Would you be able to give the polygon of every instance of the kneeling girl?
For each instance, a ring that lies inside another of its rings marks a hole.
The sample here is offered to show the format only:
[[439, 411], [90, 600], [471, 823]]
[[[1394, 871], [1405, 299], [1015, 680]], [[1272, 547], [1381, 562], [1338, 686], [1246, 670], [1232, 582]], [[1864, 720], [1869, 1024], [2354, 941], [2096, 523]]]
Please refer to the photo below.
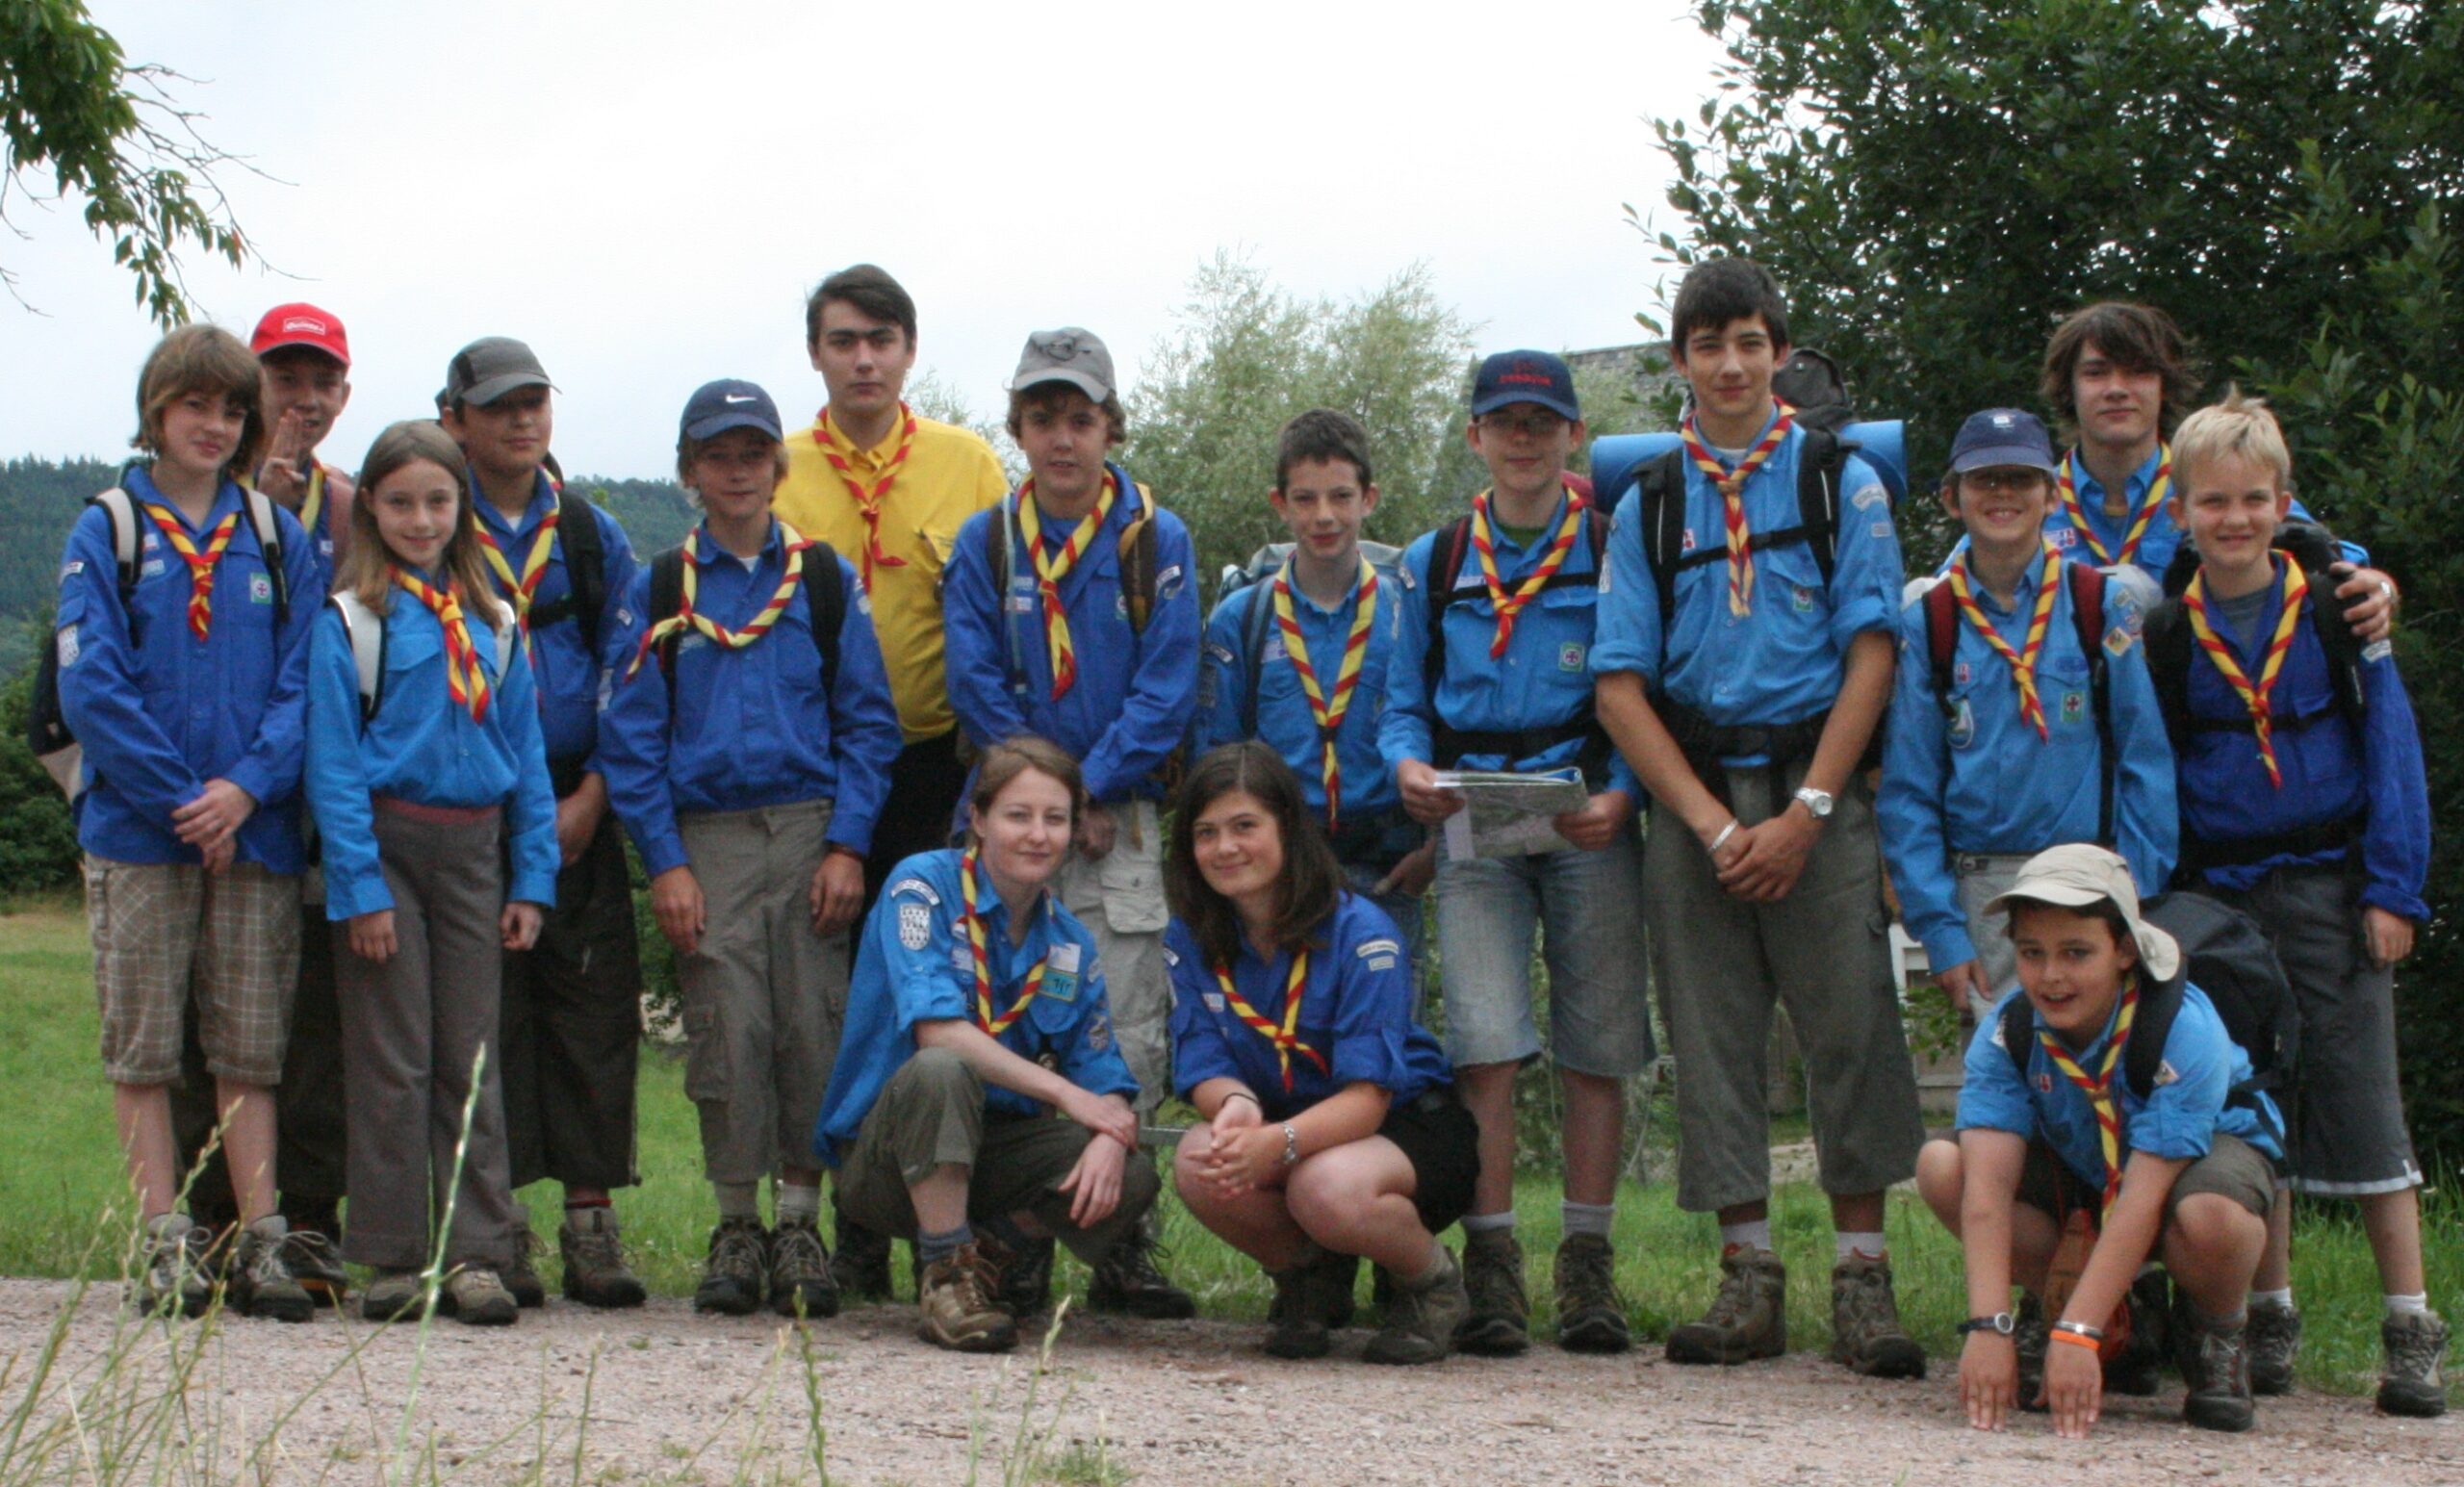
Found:
[[1419, 1364], [1445, 1358], [1469, 1306], [1453, 1255], [1433, 1237], [1470, 1210], [1478, 1165], [1476, 1125], [1453, 1093], [1451, 1070], [1436, 1039], [1414, 1022], [1412, 969], [1393, 922], [1371, 901], [1352, 893], [1288, 765], [1267, 745], [1253, 741], [1215, 749], [1197, 762], [1179, 791], [1165, 880], [1174, 916], [1165, 943], [1174, 987], [1175, 1085], [1207, 1120], [1182, 1138], [1175, 1166], [1176, 1188], [1194, 1214], [1212, 1230], [1266, 1267], [1277, 1285], [1269, 1352], [1287, 1357], [1319, 1357], [1350, 1312], [1353, 1256], [1371, 1258], [1394, 1278], [1384, 1327], [1363, 1354], [1372, 1363]]

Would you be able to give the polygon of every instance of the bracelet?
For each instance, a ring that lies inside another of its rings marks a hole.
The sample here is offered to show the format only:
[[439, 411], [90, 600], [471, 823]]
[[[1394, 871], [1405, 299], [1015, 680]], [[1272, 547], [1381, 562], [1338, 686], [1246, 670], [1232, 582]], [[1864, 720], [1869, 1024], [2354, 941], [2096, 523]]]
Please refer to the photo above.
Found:
[[1714, 856], [1726, 842], [1739, 828], [1737, 820], [1732, 818], [1726, 826], [1715, 835], [1708, 849], [1709, 855]]
[[2102, 1327], [2089, 1323], [2066, 1320], [2061, 1320], [2050, 1323], [2050, 1331], [2056, 1335], [2067, 1335], [2094, 1343], [2102, 1343], [2106, 1336]]
[[1284, 1138], [1284, 1146], [1281, 1163], [1285, 1167], [1295, 1166], [1299, 1159], [1299, 1155], [1296, 1128], [1287, 1121], [1282, 1127]]
[[1247, 1100], [1262, 1111], [1262, 1103], [1254, 1093], [1245, 1089], [1237, 1089], [1233, 1091], [1228, 1091], [1221, 1097], [1222, 1101], [1228, 1101], [1235, 1098]]
[[2063, 1343], [2100, 1351], [2102, 1345], [2099, 1339], [2091, 1337], [2081, 1332], [2067, 1329], [2056, 1324], [2049, 1334], [2049, 1341]]

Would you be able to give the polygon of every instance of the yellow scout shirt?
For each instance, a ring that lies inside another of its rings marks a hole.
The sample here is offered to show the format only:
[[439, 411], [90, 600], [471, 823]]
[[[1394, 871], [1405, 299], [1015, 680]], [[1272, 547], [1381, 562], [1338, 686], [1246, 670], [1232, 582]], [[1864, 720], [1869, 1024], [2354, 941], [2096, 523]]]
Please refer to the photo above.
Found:
[[[882, 502], [881, 551], [905, 565], [877, 567], [871, 591], [872, 614], [906, 741], [910, 744], [950, 731], [956, 721], [947, 699], [938, 580], [963, 522], [975, 512], [997, 504], [1008, 492], [1008, 481], [992, 449], [976, 434], [919, 415], [913, 444]], [[868, 532], [854, 497], [817, 441], [818, 419], [813, 425], [788, 434], [789, 472], [774, 497], [774, 513], [801, 533], [823, 539], [860, 570]], [[896, 423], [880, 445], [846, 456], [853, 474], [867, 485], [881, 478], [901, 442]]]

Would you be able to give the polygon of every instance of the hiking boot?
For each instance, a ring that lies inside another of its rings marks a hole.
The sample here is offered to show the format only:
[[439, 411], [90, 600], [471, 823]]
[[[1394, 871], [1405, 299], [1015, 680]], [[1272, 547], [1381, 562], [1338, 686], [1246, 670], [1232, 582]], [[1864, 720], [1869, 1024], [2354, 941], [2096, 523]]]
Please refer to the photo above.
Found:
[[[1467, 1235], [1459, 1274], [1468, 1298], [1466, 1312], [1452, 1338], [1455, 1348], [1479, 1356], [1504, 1357], [1520, 1355], [1528, 1346], [1528, 1302], [1524, 1280], [1524, 1255], [1511, 1228]], [[1394, 1331], [1399, 1319], [1393, 1314], [1407, 1305], [1399, 1280], [1386, 1305], [1386, 1332]]]
[[2247, 1309], [2246, 1336], [2251, 1390], [2254, 1395], [2270, 1397], [2288, 1395], [2293, 1388], [2301, 1332], [2300, 1313], [2291, 1305], [2252, 1303]]
[[285, 1236], [282, 1256], [295, 1280], [314, 1301], [339, 1309], [346, 1303], [350, 1278], [336, 1245], [326, 1231], [294, 1227]]
[[1666, 1357], [1675, 1363], [1736, 1365], [1751, 1359], [1780, 1356], [1786, 1351], [1785, 1271], [1780, 1257], [1771, 1250], [1741, 1246], [1722, 1256], [1723, 1280], [1704, 1319], [1674, 1328], [1666, 1341]]
[[130, 1284], [128, 1301], [133, 1308], [147, 1316], [196, 1317], [209, 1310], [215, 1286], [204, 1266], [213, 1239], [211, 1232], [189, 1221], [185, 1215], [168, 1215], [152, 1221], [141, 1271]]
[[2433, 1312], [2395, 1314], [2382, 1321], [2384, 1367], [2376, 1400], [2378, 1410], [2390, 1415], [2430, 1419], [2446, 1412], [2446, 1400], [2440, 1368], [2449, 1338], [2448, 1324]]
[[2015, 1316], [2014, 1339], [2017, 1377], [2016, 1398], [2019, 1409], [2032, 1413], [2045, 1413], [2049, 1409], [2042, 1400], [2045, 1369], [2050, 1344], [2050, 1327], [2038, 1297], [2023, 1295]]
[[971, 1242], [946, 1256], [926, 1266], [918, 1280], [918, 1336], [936, 1346], [962, 1352], [994, 1352], [1012, 1349], [1018, 1340], [1014, 1321], [993, 1301], [1000, 1285], [999, 1268]]
[[1162, 1273], [1155, 1261], [1166, 1251], [1154, 1236], [1151, 1213], [1121, 1237], [1094, 1267], [1087, 1294], [1087, 1304], [1091, 1311], [1122, 1313], [1148, 1320], [1187, 1320], [1197, 1315], [1194, 1299]]
[[[2161, 1269], [2147, 1269], [2135, 1278], [2125, 1296], [2131, 1331], [2118, 1355], [2103, 1363], [2103, 1389], [2107, 1394], [2148, 1397], [2158, 1393], [2162, 1368], [2169, 1355], [2186, 1378], [2194, 1364], [2200, 1330], [2185, 1295], [2177, 1306], [2168, 1274]], [[2180, 1337], [2169, 1339], [2169, 1333], [2178, 1329]]]
[[379, 1323], [417, 1320], [424, 1300], [421, 1272], [415, 1269], [381, 1268], [360, 1297], [360, 1309], [363, 1320]]
[[260, 1220], [240, 1231], [227, 1282], [234, 1306], [244, 1316], [302, 1323], [312, 1319], [317, 1302], [297, 1281], [285, 1259], [287, 1230], [278, 1217]]
[[891, 1262], [891, 1237], [861, 1225], [841, 1211], [836, 1216], [834, 1229], [837, 1248], [829, 1261], [832, 1277], [842, 1296], [850, 1300], [888, 1301], [895, 1299]]
[[1555, 1255], [1554, 1281], [1559, 1346], [1568, 1351], [1609, 1354], [1626, 1352], [1632, 1345], [1623, 1298], [1614, 1287], [1614, 1251], [1605, 1236], [1579, 1234], [1564, 1237]]
[[521, 1308], [544, 1308], [546, 1297], [545, 1287], [537, 1272], [536, 1258], [542, 1246], [530, 1226], [526, 1221], [516, 1233], [511, 1263], [497, 1271], [500, 1282]]
[[1057, 1243], [1049, 1236], [1023, 1239], [1023, 1247], [1013, 1249], [988, 1234], [978, 1232], [978, 1243], [986, 1258], [995, 1264], [1001, 1279], [993, 1302], [1018, 1321], [1048, 1313], [1051, 1305], [1051, 1288]]
[[2220, 1326], [2194, 1318], [2190, 1345], [2185, 1350], [2187, 1394], [2182, 1414], [2185, 1422], [2198, 1428], [2227, 1432], [2250, 1430], [2256, 1418], [2250, 1382], [2246, 1321]]
[[1272, 1273], [1276, 1293], [1268, 1316], [1271, 1328], [1264, 1346], [1269, 1355], [1288, 1359], [1311, 1359], [1324, 1356], [1330, 1351], [1332, 1318], [1338, 1306], [1336, 1288], [1341, 1287], [1343, 1310], [1348, 1311], [1356, 1257], [1327, 1253], [1313, 1246], [1292, 1268]]
[[693, 1306], [697, 1312], [732, 1316], [748, 1316], [761, 1306], [770, 1266], [770, 1237], [757, 1218], [725, 1218], [712, 1230], [704, 1274], [694, 1292]]
[[1923, 1378], [1928, 1362], [1923, 1348], [1904, 1332], [1897, 1310], [1891, 1271], [1886, 1258], [1871, 1258], [1854, 1252], [1835, 1266], [1832, 1275], [1833, 1358], [1860, 1374], [1882, 1378]]
[[1435, 1269], [1417, 1284], [1395, 1281], [1384, 1310], [1385, 1324], [1364, 1348], [1363, 1361], [1374, 1364], [1416, 1366], [1440, 1361], [1455, 1348], [1473, 1307], [1463, 1273], [1450, 1251], [1439, 1243]]
[[558, 1237], [563, 1272], [562, 1289], [567, 1298], [600, 1310], [642, 1306], [647, 1289], [627, 1265], [621, 1243], [619, 1222], [612, 1207], [598, 1206], [567, 1210]]
[[831, 1272], [828, 1251], [814, 1218], [801, 1218], [783, 1221], [772, 1234], [768, 1281], [771, 1309], [783, 1316], [817, 1319], [836, 1316], [841, 1298]]
[[455, 1269], [446, 1279], [439, 1297], [438, 1311], [472, 1326], [507, 1326], [517, 1321], [520, 1309], [516, 1298], [497, 1268], [483, 1265], [468, 1265]]

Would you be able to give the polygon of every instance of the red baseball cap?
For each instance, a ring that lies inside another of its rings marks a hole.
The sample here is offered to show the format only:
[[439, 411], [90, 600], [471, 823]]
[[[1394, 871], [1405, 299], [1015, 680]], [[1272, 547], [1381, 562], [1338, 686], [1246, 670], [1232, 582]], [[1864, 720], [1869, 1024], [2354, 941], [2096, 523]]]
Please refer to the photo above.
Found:
[[258, 356], [290, 346], [308, 346], [326, 353], [347, 368], [351, 362], [344, 324], [329, 312], [307, 302], [295, 302], [277, 306], [268, 311], [258, 323], [250, 343], [251, 351]]

